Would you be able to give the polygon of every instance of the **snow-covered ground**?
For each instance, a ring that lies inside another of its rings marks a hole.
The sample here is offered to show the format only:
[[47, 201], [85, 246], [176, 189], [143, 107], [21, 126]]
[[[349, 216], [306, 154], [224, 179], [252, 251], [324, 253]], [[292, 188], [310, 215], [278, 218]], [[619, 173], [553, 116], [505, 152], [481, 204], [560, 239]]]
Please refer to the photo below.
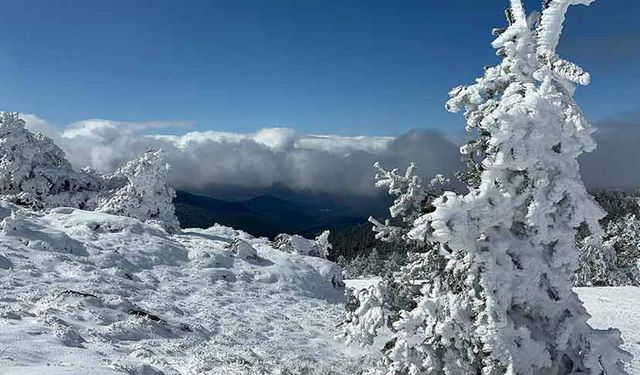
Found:
[[[139, 374], [143, 375], [174, 374], [310, 374], [356, 375], [370, 361], [379, 356], [376, 348], [347, 347], [333, 339], [343, 311], [343, 289], [336, 285], [337, 267], [325, 259], [278, 251], [265, 239], [256, 239], [242, 232], [219, 226], [205, 230], [191, 229], [177, 235], [169, 235], [160, 228], [128, 218], [66, 208], [55, 209], [47, 213], [14, 210], [0, 203], [0, 374]], [[578, 292], [593, 316], [592, 323], [599, 328], [613, 326], [622, 330], [626, 350], [640, 356], [640, 290], [636, 288], [580, 288]], [[356, 288], [367, 287], [373, 280], [348, 280], [348, 286]], [[630, 366], [631, 373], [640, 373], [640, 362], [636, 359]], [[239, 240], [247, 242], [234, 248], [231, 244]], [[258, 254], [251, 258], [252, 247]]]
[[595, 328], [604, 329], [611, 327], [617, 328], [621, 331], [624, 342], [623, 348], [632, 354], [635, 358], [626, 367], [630, 375], [640, 374], [640, 288], [636, 287], [596, 287], [592, 288], [575, 288], [580, 298], [584, 303], [588, 311], [592, 316], [590, 322]]
[[[4, 204], [0, 208], [0, 319], [0, 374], [330, 374], [356, 375], [367, 352], [357, 347], [346, 347], [332, 338], [342, 314], [344, 290], [335, 283], [339, 268], [324, 259], [285, 252], [272, 248], [266, 239], [257, 239], [238, 231], [218, 226], [205, 230], [192, 229], [178, 235], [169, 235], [159, 228], [128, 218], [65, 208], [55, 209], [48, 213], [13, 212]], [[241, 251], [234, 252], [229, 243], [242, 239], [257, 251], [258, 258], [247, 257], [253, 251], [244, 244]]]

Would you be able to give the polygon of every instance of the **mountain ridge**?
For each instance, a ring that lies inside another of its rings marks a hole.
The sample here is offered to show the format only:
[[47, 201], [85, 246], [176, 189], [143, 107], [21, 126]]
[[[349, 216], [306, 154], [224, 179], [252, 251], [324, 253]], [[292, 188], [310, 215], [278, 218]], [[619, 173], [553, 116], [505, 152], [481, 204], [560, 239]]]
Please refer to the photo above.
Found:
[[368, 215], [364, 213], [364, 209], [354, 209], [338, 202], [313, 196], [308, 197], [300, 195], [287, 199], [268, 193], [263, 193], [247, 199], [236, 201], [217, 198], [184, 191], [177, 191], [177, 195], [174, 201], [177, 215], [183, 228], [195, 227], [207, 228], [216, 223], [243, 230], [255, 236], [263, 236], [272, 238], [281, 233], [299, 234], [309, 236], [315, 235], [327, 229], [334, 230], [341, 229], [366, 222]]

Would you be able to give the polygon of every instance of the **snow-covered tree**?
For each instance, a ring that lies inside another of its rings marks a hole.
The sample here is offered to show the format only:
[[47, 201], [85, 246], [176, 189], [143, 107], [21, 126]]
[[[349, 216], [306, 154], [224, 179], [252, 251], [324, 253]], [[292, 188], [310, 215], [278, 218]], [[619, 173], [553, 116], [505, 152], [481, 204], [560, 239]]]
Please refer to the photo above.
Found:
[[49, 138], [39, 133], [32, 133], [25, 128], [25, 123], [17, 113], [5, 112], [0, 112], [0, 194], [5, 199], [12, 201], [17, 204], [37, 209], [48, 207], [67, 206], [84, 208], [88, 203], [89, 199], [100, 189], [100, 179], [94, 174], [74, 171], [67, 160], [63, 151]]
[[631, 275], [638, 281], [638, 263], [640, 260], [640, 220], [633, 214], [629, 214], [616, 221], [611, 221], [607, 227], [606, 233], [606, 237], [612, 244], [616, 252], [617, 264], [620, 268]]
[[373, 230], [376, 234], [376, 239], [386, 242], [395, 242], [404, 239], [413, 222], [432, 208], [431, 201], [440, 194], [442, 185], [448, 182], [443, 176], [437, 175], [426, 187], [416, 172], [417, 166], [412, 162], [403, 175], [399, 174], [397, 169], [387, 170], [377, 161], [373, 166], [377, 171], [375, 177], [376, 181], [375, 185], [379, 188], [386, 188], [391, 195], [396, 197], [389, 209], [391, 218], [396, 219], [394, 224], [388, 219], [383, 223], [372, 217], [368, 219], [373, 225]]
[[370, 251], [370, 252], [366, 259], [366, 267], [364, 271], [364, 276], [374, 276], [379, 275], [382, 271], [383, 266], [383, 262], [379, 254], [378, 250], [375, 248]]
[[169, 166], [166, 162], [164, 154], [161, 150], [152, 150], [129, 162], [117, 170], [107, 179], [112, 182], [116, 181], [115, 186], [122, 184], [121, 180], [125, 180], [124, 186], [116, 190], [114, 194], [100, 204], [97, 211], [132, 217], [142, 221], [157, 222], [168, 230], [173, 231], [179, 230], [179, 222], [175, 215], [175, 209], [172, 202], [176, 195], [175, 190], [166, 183]]
[[581, 251], [579, 266], [574, 283], [579, 286], [601, 286], [640, 285], [640, 222], [634, 214], [628, 214], [609, 221], [602, 239], [594, 240], [590, 236], [579, 240], [579, 247]]
[[345, 339], [347, 343], [368, 337], [359, 344], [367, 345], [372, 342], [371, 336], [375, 336], [380, 329], [398, 319], [400, 311], [413, 306], [412, 298], [416, 295], [421, 286], [413, 280], [424, 278], [419, 253], [427, 252], [431, 244], [421, 240], [417, 241], [407, 236], [416, 219], [427, 213], [432, 212], [434, 199], [442, 193], [442, 186], [449, 181], [439, 174], [425, 187], [416, 172], [416, 165], [411, 163], [404, 174], [399, 174], [397, 169], [387, 170], [379, 163], [375, 163], [376, 173], [376, 187], [387, 189], [389, 194], [396, 197], [389, 210], [393, 223], [388, 219], [383, 223], [372, 217], [368, 221], [374, 225], [372, 229], [376, 234], [376, 239], [383, 242], [396, 244], [397, 250], [390, 253], [389, 258], [383, 262], [374, 247], [366, 258], [360, 255], [349, 263], [347, 270], [350, 277], [384, 276], [380, 282], [349, 297], [350, 301], [346, 306], [347, 314], [337, 337]]
[[618, 260], [614, 246], [615, 241], [596, 239], [590, 236], [588, 236], [578, 241], [578, 247], [580, 250], [580, 259], [574, 282], [575, 286], [607, 286], [630, 285], [631, 279], [618, 267]]
[[343, 267], [345, 271], [348, 278], [355, 278], [364, 276], [366, 271], [367, 265], [366, 260], [368, 259], [362, 254], [358, 254], [356, 257], [345, 263]]
[[499, 65], [487, 69], [474, 85], [453, 89], [447, 108], [452, 111], [466, 110], [467, 128], [478, 136], [474, 147], [464, 146], [461, 153], [474, 156], [468, 194], [445, 193], [433, 202], [435, 210], [416, 219], [407, 236], [414, 240], [434, 244], [405, 270], [426, 276], [413, 307], [406, 308], [393, 323], [394, 336], [385, 349], [386, 375], [456, 374], [511, 375], [624, 374], [622, 363], [629, 356], [619, 348], [621, 341], [617, 330], [597, 331], [588, 325], [589, 316], [572, 288], [572, 279], [578, 264], [578, 252], [575, 242], [577, 228], [585, 224], [596, 238], [600, 234], [599, 220], [604, 214], [585, 189], [580, 177], [577, 156], [596, 147], [591, 135], [593, 129], [573, 99], [574, 83], [587, 84], [590, 76], [576, 65], [558, 58], [556, 50], [566, 11], [571, 4], [590, 4], [592, 0], [545, 0], [541, 16], [527, 16], [520, 0], [511, 0], [508, 15], [509, 27], [495, 31], [498, 36], [493, 45], [503, 59]]
[[319, 257], [323, 258], [327, 258], [331, 249], [332, 249], [332, 245], [329, 240], [330, 232], [329, 230], [325, 230], [319, 235], [314, 239], [315, 247], [315, 251]]
[[101, 176], [87, 168], [78, 172], [73, 169], [62, 150], [49, 138], [39, 133], [33, 133], [25, 128], [25, 123], [17, 113], [0, 112], [0, 198], [34, 209], [40, 209], [66, 206], [90, 210], [94, 210], [132, 217], [145, 221], [159, 221], [169, 230], [179, 230], [179, 224], [175, 216], [172, 201], [176, 192], [166, 184], [168, 166], [161, 151], [152, 151], [129, 163], [108, 176]]

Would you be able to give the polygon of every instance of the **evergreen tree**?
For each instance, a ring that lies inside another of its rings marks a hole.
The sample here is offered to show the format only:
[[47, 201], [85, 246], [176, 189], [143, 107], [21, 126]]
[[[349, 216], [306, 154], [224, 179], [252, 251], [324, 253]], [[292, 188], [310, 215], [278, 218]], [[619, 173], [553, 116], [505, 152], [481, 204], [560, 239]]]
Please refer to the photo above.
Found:
[[440, 187], [449, 181], [439, 174], [427, 186], [423, 186], [422, 179], [416, 174], [416, 165], [412, 162], [403, 175], [399, 175], [397, 168], [390, 171], [383, 168], [378, 161], [374, 166], [377, 171], [375, 177], [376, 181], [375, 185], [379, 188], [386, 188], [391, 195], [396, 197], [389, 209], [390, 216], [396, 222], [392, 223], [388, 218], [383, 224], [371, 216], [368, 221], [373, 224], [373, 230], [376, 234], [375, 238], [384, 242], [398, 242], [402, 240], [407, 240], [406, 235], [411, 226], [416, 219], [432, 209], [431, 201], [441, 193]]
[[366, 264], [366, 268], [364, 272], [364, 276], [373, 276], [380, 275], [382, 271], [382, 265], [383, 267], [382, 261], [376, 248], [372, 249], [367, 257]]
[[603, 238], [596, 240], [589, 236], [578, 240], [580, 250], [580, 260], [575, 282], [576, 286], [605, 286], [640, 285], [640, 222], [634, 214], [628, 214], [609, 221]]
[[578, 241], [578, 247], [580, 250], [580, 257], [579, 266], [575, 276], [575, 280], [574, 284], [577, 286], [585, 286], [589, 287], [596, 286], [605, 286], [628, 285], [632, 282], [628, 276], [618, 267], [618, 260], [614, 246], [615, 241], [604, 241], [588, 236]]
[[[614, 248], [615, 258], [615, 266], [627, 277], [623, 278], [619, 278], [617, 283], [611, 283], [607, 285], [640, 285], [640, 271], [639, 267], [640, 257], [640, 222], [634, 214], [628, 214], [623, 217], [608, 224], [605, 237], [610, 247]], [[627, 280], [623, 283], [619, 280]]]
[[618, 220], [610, 222], [607, 228], [606, 235], [613, 243], [616, 250], [619, 266], [624, 269], [637, 266], [638, 259], [640, 259], [640, 222], [634, 214], [628, 214]]
[[[464, 110], [468, 129], [478, 135], [475, 145], [462, 147], [462, 154], [473, 155], [468, 193], [464, 195], [447, 192], [433, 202], [435, 210], [416, 219], [406, 236], [418, 242], [431, 243], [398, 279], [406, 283], [422, 279], [420, 291], [393, 322], [394, 336], [385, 350], [386, 375], [451, 374], [513, 375], [623, 374], [622, 360], [629, 358], [620, 348], [619, 331], [596, 331], [587, 324], [589, 316], [572, 288], [572, 278], [579, 262], [575, 241], [577, 228], [585, 224], [596, 238], [601, 234], [598, 221], [604, 214], [586, 191], [580, 178], [577, 156], [594, 149], [593, 129], [573, 100], [574, 84], [587, 84], [590, 76], [576, 65], [557, 57], [556, 50], [566, 11], [571, 4], [590, 4], [593, 0], [551, 0], [546, 2], [541, 17], [526, 15], [520, 0], [512, 0], [507, 16], [510, 26], [495, 32], [498, 36], [493, 45], [503, 59], [499, 65], [487, 69], [474, 85], [453, 89], [447, 108], [452, 111]], [[362, 323], [367, 315], [386, 311], [384, 302], [357, 314]], [[373, 305], [363, 298], [359, 306]], [[376, 328], [380, 326], [379, 320], [371, 320]], [[363, 322], [361, 330], [372, 328]]]

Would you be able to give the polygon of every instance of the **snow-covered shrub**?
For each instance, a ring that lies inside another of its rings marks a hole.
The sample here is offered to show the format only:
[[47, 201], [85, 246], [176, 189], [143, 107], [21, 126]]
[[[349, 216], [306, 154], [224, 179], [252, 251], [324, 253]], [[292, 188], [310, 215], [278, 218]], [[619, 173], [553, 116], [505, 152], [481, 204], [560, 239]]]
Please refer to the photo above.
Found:
[[116, 190], [114, 194], [100, 203], [97, 211], [118, 215], [132, 217], [142, 221], [157, 222], [170, 231], [179, 231], [179, 222], [175, 215], [175, 209], [172, 202], [176, 195], [175, 190], [166, 183], [169, 166], [166, 162], [164, 154], [161, 150], [147, 152], [136, 159], [130, 161], [110, 175], [107, 181], [117, 181], [115, 185], [119, 184], [121, 180], [126, 180], [125, 185]]
[[461, 149], [462, 154], [472, 156], [469, 192], [463, 195], [447, 191], [433, 202], [434, 210], [416, 219], [405, 236], [419, 242], [432, 243], [404, 271], [417, 273], [398, 279], [420, 285], [420, 290], [393, 321], [394, 336], [385, 349], [385, 374], [516, 374], [521, 375], [624, 374], [622, 363], [629, 355], [620, 349], [619, 331], [596, 331], [587, 323], [589, 316], [571, 286], [579, 256], [575, 242], [577, 228], [585, 224], [596, 238], [601, 233], [598, 221], [604, 213], [586, 191], [579, 174], [577, 156], [596, 148], [591, 135], [593, 129], [573, 99], [574, 83], [588, 84], [589, 75], [574, 64], [559, 59], [555, 52], [566, 10], [572, 4], [590, 4], [592, 0], [545, 0], [541, 17], [527, 17], [520, 0], [512, 0], [508, 15], [509, 27], [495, 31], [499, 35], [493, 44], [504, 61], [488, 69], [472, 86], [454, 88], [447, 106], [450, 111], [465, 111], [467, 129], [477, 135], [476, 142]]
[[282, 251], [286, 252], [323, 258], [326, 258], [332, 245], [330, 243], [328, 239], [330, 232], [327, 230], [322, 233], [313, 240], [308, 239], [298, 235], [280, 234], [275, 237], [274, 242], [274, 247]]
[[314, 239], [315, 247], [314, 252], [318, 256], [326, 259], [328, 255], [330, 250], [332, 249], [332, 245], [329, 240], [330, 232], [329, 230], [325, 230], [319, 235]]
[[231, 251], [237, 258], [244, 259], [257, 259], [258, 255], [257, 254], [257, 250], [247, 242], [239, 238], [235, 238], [230, 244], [229, 247]]
[[385, 294], [387, 289], [383, 287], [380, 283], [376, 283], [368, 288], [354, 291], [349, 290], [347, 294], [347, 314], [345, 319], [342, 324], [343, 328], [336, 338], [343, 340], [348, 344], [355, 343], [362, 345], [372, 345], [380, 329], [387, 325], [389, 315], [388, 310], [388, 306]]
[[65, 153], [49, 138], [39, 133], [32, 133], [25, 128], [25, 123], [17, 113], [5, 112], [0, 112], [0, 194], [5, 199], [20, 205], [36, 209], [40, 209], [48, 207], [69, 206], [83, 208], [87, 205], [90, 210], [93, 203], [89, 202], [100, 188], [101, 181], [95, 174], [74, 171], [65, 157]]

